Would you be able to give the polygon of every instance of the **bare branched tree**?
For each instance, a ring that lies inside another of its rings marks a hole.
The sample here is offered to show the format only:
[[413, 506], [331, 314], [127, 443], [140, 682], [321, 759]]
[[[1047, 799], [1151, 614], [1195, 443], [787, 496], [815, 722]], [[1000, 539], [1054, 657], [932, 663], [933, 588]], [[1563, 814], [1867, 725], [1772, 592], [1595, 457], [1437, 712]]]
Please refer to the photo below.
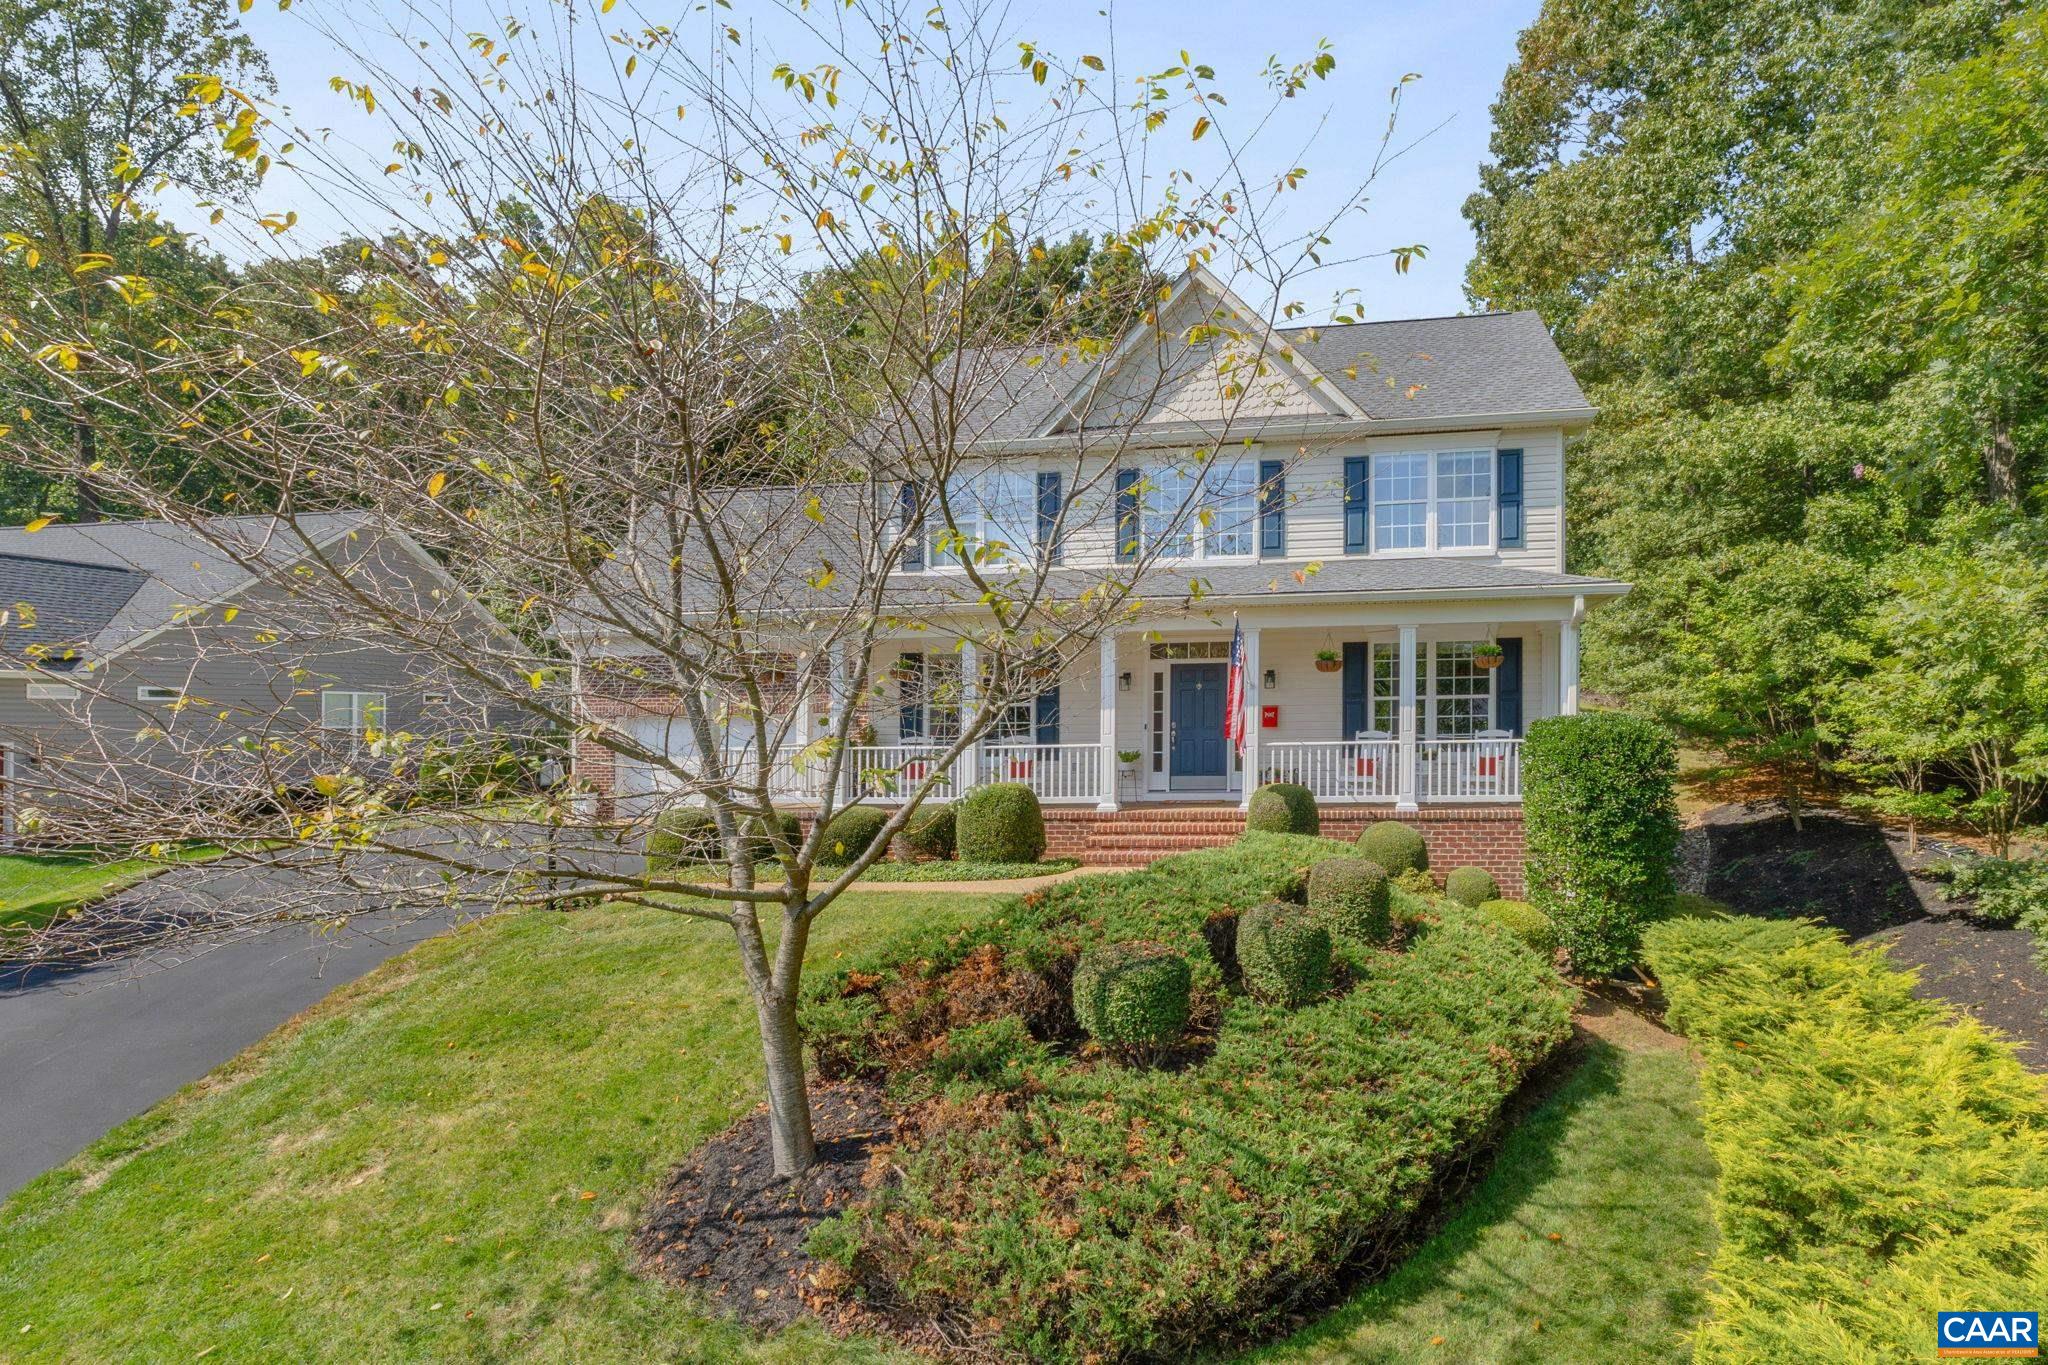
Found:
[[[186, 937], [254, 932], [283, 920], [340, 922], [395, 900], [429, 911], [627, 902], [728, 926], [758, 1014], [778, 1170], [796, 1173], [815, 1159], [796, 1011], [810, 928], [932, 799], [947, 796], [1004, 710], [1031, 698], [1140, 611], [1200, 602], [1201, 572], [1180, 563], [1194, 539], [1251, 534], [1260, 491], [1246, 423], [1293, 361], [1272, 330], [1329, 260], [1332, 219], [1289, 227], [1304, 152], [1293, 146], [1261, 172], [1268, 121], [1334, 69], [1327, 51], [1263, 71], [1266, 101], [1245, 120], [1186, 56], [1142, 73], [1016, 41], [1001, 10], [855, 2], [707, 10], [672, 28], [572, 2], [467, 35], [436, 13], [394, 47], [321, 31], [350, 71], [337, 83], [392, 140], [371, 155], [246, 91], [191, 106], [262, 178], [209, 204], [242, 260], [229, 284], [195, 297], [134, 273], [101, 280], [112, 303], [89, 314], [32, 296], [5, 320], [5, 344], [62, 403], [5, 436], [6, 459], [77, 476], [83, 448], [97, 489], [205, 547], [232, 586], [179, 605], [158, 660], [194, 659], [171, 707], [143, 707], [102, 637], [47, 639], [26, 665], [70, 687], [65, 734], [15, 796], [21, 834], [227, 847], [240, 862], [301, 869], [285, 891], [176, 923]], [[427, 703], [333, 701], [336, 649], [399, 660]], [[680, 802], [708, 813], [712, 866], [648, 864], [638, 855], [653, 821]], [[866, 717], [914, 688], [943, 715], [912, 762], [865, 734]], [[827, 823], [847, 804], [882, 802], [883, 836], [846, 860], [825, 847]], [[215, 472], [230, 491], [199, 497], [126, 435], [141, 430]], [[1140, 429], [1181, 441], [1170, 472], [1134, 483], [1121, 471]], [[294, 195], [347, 229], [311, 255], [295, 255]], [[907, 638], [952, 666], [902, 680], [884, 647]], [[608, 800], [596, 776], [631, 767], [654, 799]], [[1352, 213], [1392, 144], [1392, 119], [1338, 212]], [[111, 414], [123, 436], [82, 447], [70, 425]], [[50, 242], [41, 264], [68, 282], [94, 271]], [[32, 952], [74, 952], [78, 931], [57, 929]]]

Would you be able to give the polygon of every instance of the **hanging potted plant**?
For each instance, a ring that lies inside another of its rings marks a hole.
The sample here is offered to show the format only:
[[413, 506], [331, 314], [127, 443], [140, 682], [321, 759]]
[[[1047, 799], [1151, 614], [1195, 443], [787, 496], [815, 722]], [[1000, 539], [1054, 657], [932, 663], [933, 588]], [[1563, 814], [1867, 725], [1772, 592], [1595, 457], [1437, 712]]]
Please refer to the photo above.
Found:
[[1489, 640], [1475, 644], [1473, 651], [1473, 662], [1478, 668], [1490, 670], [1499, 667], [1504, 660], [1504, 648], [1496, 641]]
[[1315, 666], [1318, 672], [1331, 673], [1340, 671], [1342, 667], [1342, 657], [1339, 651], [1329, 648], [1322, 648], [1315, 653]]

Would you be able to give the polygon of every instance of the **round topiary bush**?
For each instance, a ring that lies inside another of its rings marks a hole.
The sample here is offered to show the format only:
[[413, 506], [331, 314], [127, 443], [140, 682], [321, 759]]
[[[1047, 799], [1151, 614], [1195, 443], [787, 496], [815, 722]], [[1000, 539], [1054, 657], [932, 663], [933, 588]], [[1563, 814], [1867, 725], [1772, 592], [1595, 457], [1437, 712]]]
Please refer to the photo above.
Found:
[[1534, 905], [1524, 901], [1504, 899], [1491, 899], [1476, 907], [1480, 913], [1500, 925], [1515, 937], [1547, 960], [1554, 954], [1558, 946], [1557, 931], [1550, 918]]
[[1379, 820], [1366, 825], [1357, 842], [1361, 856], [1378, 864], [1394, 877], [1409, 871], [1427, 871], [1429, 864], [1427, 845], [1421, 833], [1412, 826], [1393, 820]]
[[692, 804], [679, 804], [664, 809], [657, 816], [644, 844], [647, 869], [651, 874], [665, 872], [680, 866], [710, 862], [721, 856], [720, 840], [714, 819], [704, 807]]
[[1246, 819], [1246, 831], [1316, 835], [1320, 833], [1319, 813], [1313, 794], [1304, 786], [1288, 783], [1271, 783], [1259, 788], [1252, 797]]
[[854, 862], [877, 840], [888, 817], [876, 807], [853, 806], [843, 810], [832, 819], [825, 829], [817, 856], [818, 864], [829, 866], [843, 866]]
[[912, 861], [923, 859], [950, 860], [954, 857], [956, 842], [956, 812], [951, 804], [922, 808], [906, 828], [902, 836], [902, 842]]
[[1102, 946], [1082, 956], [1072, 979], [1072, 1002], [1077, 1023], [1098, 1043], [1114, 1048], [1155, 1048], [1175, 1041], [1184, 1030], [1190, 1014], [1192, 975], [1187, 959], [1166, 946], [1145, 941]]
[[1376, 945], [1387, 943], [1392, 927], [1389, 879], [1383, 867], [1366, 858], [1328, 858], [1309, 868], [1307, 900], [1312, 917], [1336, 936], [1361, 944]]
[[1030, 787], [1017, 783], [1000, 783], [973, 789], [956, 806], [956, 845], [960, 862], [1032, 863], [1040, 860], [1046, 848], [1045, 826], [1038, 799]]
[[771, 828], [778, 828], [786, 844], [793, 849], [800, 848], [803, 840], [803, 828], [801, 819], [797, 815], [784, 813], [776, 816], [772, 825], [765, 817], [749, 817], [745, 826], [750, 851], [756, 863], [777, 858], [777, 850], [770, 832]]
[[1501, 893], [1497, 882], [1491, 874], [1479, 867], [1465, 866], [1450, 870], [1445, 879], [1445, 893], [1452, 899], [1468, 906], [1476, 907], [1486, 902], [1500, 899]]
[[1246, 986], [1256, 997], [1292, 1009], [1324, 993], [1329, 987], [1331, 944], [1329, 932], [1313, 920], [1306, 907], [1275, 901], [1256, 906], [1239, 917], [1237, 947], [1239, 965]]

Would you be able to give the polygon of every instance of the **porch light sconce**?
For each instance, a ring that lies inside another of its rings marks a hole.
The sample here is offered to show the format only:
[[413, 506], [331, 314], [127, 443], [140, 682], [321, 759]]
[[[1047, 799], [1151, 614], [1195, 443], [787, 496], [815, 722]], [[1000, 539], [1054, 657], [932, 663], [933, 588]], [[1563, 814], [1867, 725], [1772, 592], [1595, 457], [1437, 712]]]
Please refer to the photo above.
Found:
[[1126, 671], [1119, 674], [1118, 682], [1119, 692], [1129, 692], [1132, 687], [1132, 672]]
[[1277, 688], [1277, 672], [1271, 668], [1263, 669], [1262, 678], [1262, 688], [1269, 690]]

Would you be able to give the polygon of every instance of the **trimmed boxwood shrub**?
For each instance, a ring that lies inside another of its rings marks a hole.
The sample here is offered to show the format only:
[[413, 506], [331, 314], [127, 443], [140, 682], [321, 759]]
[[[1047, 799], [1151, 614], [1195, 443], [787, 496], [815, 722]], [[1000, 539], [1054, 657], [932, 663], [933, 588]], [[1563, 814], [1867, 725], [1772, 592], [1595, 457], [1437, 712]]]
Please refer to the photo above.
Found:
[[1554, 954], [1558, 945], [1556, 930], [1548, 917], [1537, 907], [1525, 901], [1506, 899], [1489, 899], [1477, 907], [1480, 914], [1498, 924], [1548, 961]]
[[879, 837], [888, 817], [879, 808], [856, 805], [843, 810], [834, 817], [825, 829], [817, 856], [817, 863], [827, 866], [845, 866], [857, 860]]
[[[1130, 1070], [1055, 1051], [1033, 1070], [1044, 1082], [970, 1109], [965, 1079], [949, 1083], [963, 1111], [1001, 1115], [910, 1134], [892, 1154], [903, 1175], [848, 1209], [837, 1244], [862, 1284], [917, 1312], [948, 1313], [988, 1325], [995, 1345], [1011, 1357], [1047, 1361], [1188, 1358], [1277, 1330], [1302, 1302], [1333, 1291], [1347, 1264], [1398, 1257], [1419, 1213], [1494, 1132], [1506, 1100], [1569, 1035], [1573, 991], [1545, 964], [1455, 902], [1434, 907], [1431, 931], [1339, 990], [1294, 1010], [1227, 993], [1203, 929], [1225, 929], [1236, 910], [1272, 898], [1299, 899], [1311, 865], [1356, 851], [1339, 840], [1256, 833], [1230, 845], [1165, 858], [1143, 872], [1086, 876], [1032, 894], [971, 926], [928, 922], [856, 947], [806, 976], [804, 1029], [819, 1056], [904, 1058], [888, 1080], [915, 1089], [935, 1083], [916, 1040], [928, 1035], [929, 995], [902, 985], [937, 981], [977, 953], [994, 952], [1002, 970], [1064, 981], [1078, 957], [1106, 944], [1150, 939], [1184, 954], [1193, 972], [1196, 1018], [1216, 1018], [1212, 1055], [1195, 1068]], [[1423, 914], [1421, 902], [1394, 890], [1397, 914]]]
[[1381, 865], [1364, 858], [1330, 858], [1317, 863], [1310, 868], [1307, 892], [1309, 910], [1314, 918], [1336, 936], [1363, 945], [1378, 945], [1386, 943], [1392, 931], [1389, 878]]
[[1184, 1031], [1190, 1016], [1192, 973], [1185, 957], [1162, 944], [1141, 942], [1110, 945], [1092, 950], [1082, 957], [1073, 975], [1072, 1000], [1076, 1022], [1097, 1042], [1113, 1048], [1134, 1049], [1158, 1048], [1175, 1041]]
[[1620, 971], [1635, 961], [1642, 925], [1667, 916], [1675, 889], [1673, 865], [1679, 834], [1675, 797], [1676, 749], [1668, 733], [1645, 719], [1618, 713], [1591, 713], [1540, 720], [1529, 727], [1523, 749], [1525, 838], [1530, 899], [1552, 919], [1577, 971], [1589, 975]]
[[1040, 803], [1030, 787], [1017, 783], [999, 783], [973, 789], [956, 806], [956, 849], [961, 862], [1020, 863], [1036, 862], [1043, 856], [1047, 841]]
[[1368, 824], [1358, 838], [1357, 847], [1360, 855], [1380, 865], [1393, 877], [1411, 871], [1426, 871], [1429, 865], [1428, 850], [1424, 836], [1412, 826], [1393, 820], [1379, 820]]
[[954, 858], [956, 846], [956, 812], [951, 804], [925, 806], [913, 817], [901, 836], [902, 842], [912, 861], [923, 859], [945, 861]]
[[1882, 948], [1852, 947], [1837, 932], [1807, 922], [1677, 918], [1644, 931], [1645, 958], [1669, 997], [1668, 1019], [1701, 1052], [1703, 1126], [1719, 1171], [1714, 1212], [1720, 1236], [1710, 1269], [1711, 1312], [1694, 1337], [1694, 1359], [1705, 1362], [1912, 1358], [1924, 1354], [1935, 1313], [1962, 1304], [2040, 1304], [2048, 1233], [2048, 1094], [2012, 1051], [1968, 1017], [1913, 995], [1913, 976], [1890, 967]]
[[1246, 831], [1315, 835], [1320, 833], [1319, 813], [1313, 794], [1304, 786], [1288, 783], [1270, 783], [1254, 791], [1247, 814]]
[[1468, 906], [1476, 907], [1488, 901], [1500, 899], [1500, 889], [1496, 880], [1488, 871], [1477, 867], [1467, 866], [1453, 869], [1446, 875], [1444, 891], [1450, 898]]
[[658, 813], [644, 845], [648, 873], [663, 873], [678, 867], [714, 861], [723, 856], [716, 824], [708, 809], [696, 804], [680, 804], [667, 807]]
[[[771, 824], [765, 817], [749, 817], [746, 824], [749, 846], [756, 863], [778, 857], [770, 832]], [[774, 826], [779, 828], [786, 843], [793, 849], [801, 848], [804, 836], [801, 818], [794, 814], [782, 813], [774, 817]]]
[[1245, 985], [1257, 998], [1288, 1008], [1298, 1007], [1323, 994], [1329, 988], [1331, 944], [1329, 931], [1312, 919], [1304, 907], [1278, 901], [1261, 904], [1239, 917], [1237, 954]]

